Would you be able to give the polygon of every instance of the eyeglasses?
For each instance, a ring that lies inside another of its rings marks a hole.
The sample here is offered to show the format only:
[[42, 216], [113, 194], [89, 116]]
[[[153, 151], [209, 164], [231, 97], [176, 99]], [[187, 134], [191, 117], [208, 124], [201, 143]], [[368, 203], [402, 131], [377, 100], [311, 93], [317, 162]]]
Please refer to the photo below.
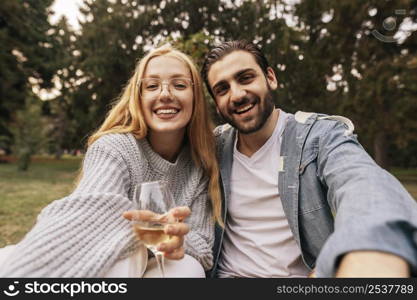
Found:
[[163, 89], [163, 86], [166, 85], [168, 86], [168, 91], [172, 94], [179, 94], [190, 89], [193, 85], [192, 79], [188, 78], [172, 78], [168, 80], [161, 80], [158, 78], [144, 78], [138, 81], [140, 96], [159, 96]]

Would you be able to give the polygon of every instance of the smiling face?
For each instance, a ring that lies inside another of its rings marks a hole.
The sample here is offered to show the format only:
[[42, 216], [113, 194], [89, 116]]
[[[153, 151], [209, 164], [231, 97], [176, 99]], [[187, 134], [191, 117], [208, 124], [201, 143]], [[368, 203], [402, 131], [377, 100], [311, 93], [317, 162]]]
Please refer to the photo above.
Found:
[[213, 93], [219, 114], [229, 123], [236, 128], [240, 133], [247, 134], [255, 132], [263, 127], [274, 108], [274, 105], [271, 91], [277, 88], [277, 83], [275, 75], [271, 68], [267, 68], [267, 74], [264, 74], [252, 55], [248, 52], [240, 50], [235, 50], [211, 65], [208, 74], [208, 82]]
[[140, 86], [141, 100], [144, 118], [151, 134], [162, 133], [184, 134], [193, 112], [193, 91], [191, 73], [186, 64], [179, 59], [168, 56], [158, 56], [149, 60], [144, 73]]

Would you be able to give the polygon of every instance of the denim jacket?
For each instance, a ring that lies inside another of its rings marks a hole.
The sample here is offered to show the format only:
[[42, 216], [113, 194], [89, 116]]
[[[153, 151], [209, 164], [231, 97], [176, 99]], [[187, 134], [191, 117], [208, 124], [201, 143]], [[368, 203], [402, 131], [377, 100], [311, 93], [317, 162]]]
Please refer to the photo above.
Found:
[[[311, 269], [316, 268], [316, 275], [321, 278], [334, 276], [339, 258], [345, 253], [356, 250], [376, 250], [395, 254], [407, 260], [411, 267], [412, 276], [417, 274], [417, 203], [394, 177], [376, 164], [359, 143], [356, 136], [352, 134], [353, 129], [347, 118], [299, 112], [295, 115], [290, 115], [282, 136], [280, 153], [283, 162], [279, 172], [278, 187], [282, 205], [294, 237], [301, 251], [304, 264]], [[223, 217], [226, 224], [227, 206], [230, 197], [230, 179], [233, 160], [233, 147], [236, 136], [236, 130], [228, 125], [223, 125], [216, 128], [217, 149], [221, 172], [223, 199]], [[210, 276], [215, 277], [221, 252], [224, 229], [216, 225], [216, 236], [214, 248], [214, 266]]]

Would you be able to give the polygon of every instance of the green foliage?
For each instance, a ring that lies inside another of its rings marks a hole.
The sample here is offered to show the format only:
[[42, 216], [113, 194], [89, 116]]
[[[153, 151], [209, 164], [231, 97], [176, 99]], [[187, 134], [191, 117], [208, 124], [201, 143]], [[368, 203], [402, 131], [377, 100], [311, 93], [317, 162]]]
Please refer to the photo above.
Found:
[[82, 25], [82, 35], [78, 36], [75, 45], [80, 54], [77, 66], [83, 73], [83, 82], [78, 87], [75, 100], [76, 104], [86, 103], [89, 107], [83, 111], [89, 114], [90, 125], [86, 128], [91, 130], [97, 127], [103, 120], [111, 104], [119, 95], [123, 87], [132, 74], [137, 60], [144, 54], [143, 47], [153, 33], [149, 31], [150, 22], [158, 16], [155, 10], [140, 1], [136, 2], [129, 1], [124, 4], [120, 1], [111, 1], [100, 0], [96, 1], [85, 1], [85, 6], [80, 10], [85, 16], [86, 21]]
[[[402, 21], [416, 18], [416, 0], [384, 1], [331, 1], [327, 0], [305, 1], [292, 5], [283, 1], [175, 0], [158, 1], [154, 0], [135, 1], [119, 0], [84, 0], [81, 12], [83, 14], [80, 31], [73, 32], [64, 18], [54, 27], [47, 22], [48, 8], [53, 0], [29, 1], [5, 0], [0, 7], [0, 41], [6, 51], [0, 52], [0, 135], [11, 140], [10, 126], [16, 110], [24, 106], [24, 100], [30, 89], [29, 79], [40, 87], [50, 87], [58, 82], [60, 92], [55, 99], [43, 104], [43, 113], [51, 119], [53, 146], [50, 150], [58, 154], [65, 149], [81, 148], [87, 136], [102, 122], [113, 101], [117, 99], [134, 69], [136, 62], [151, 48], [165, 41], [169, 41], [192, 57], [200, 66], [207, 50], [217, 42], [232, 39], [247, 39], [259, 44], [278, 76], [279, 88], [275, 93], [275, 101], [278, 107], [290, 112], [301, 110], [345, 115], [354, 121], [362, 142], [382, 166], [388, 167], [390, 158], [396, 165], [408, 160], [398, 156], [412, 157], [417, 138], [417, 99], [417, 34], [413, 30], [399, 43], [383, 43], [372, 34], [375, 29], [385, 36], [393, 36], [398, 33]], [[388, 17], [395, 17], [396, 28], [388, 30], [382, 26]], [[214, 103], [209, 100], [216, 123], [222, 121], [216, 116]], [[395, 15], [397, 9], [402, 9], [406, 14]]]
[[13, 147], [14, 153], [18, 159], [18, 169], [21, 171], [25, 171], [28, 169], [32, 156], [46, 146], [48, 139], [48, 127], [46, 121], [42, 119], [41, 112], [40, 100], [35, 97], [28, 97], [26, 104], [24, 108], [16, 112], [15, 122], [12, 128], [12, 132], [14, 136], [14, 143]]
[[[50, 87], [50, 80], [53, 74], [53, 53], [51, 40], [47, 33], [51, 26], [48, 21], [48, 7], [52, 4], [53, 0], [3, 0], [0, 6], [0, 43], [1, 47], [0, 56], [0, 120], [0, 136], [12, 137], [8, 126], [13, 119], [13, 112], [24, 106], [26, 96], [31, 87], [28, 83], [29, 79], [40, 87]], [[9, 143], [5, 148], [9, 148]]]
[[[416, 91], [416, 73], [411, 66], [413, 57], [417, 54], [417, 37], [414, 31], [408, 38], [399, 32], [401, 23], [406, 19], [416, 15], [416, 2], [411, 0], [393, 1], [352, 1], [344, 0], [335, 2], [323, 1], [304, 1], [297, 5], [295, 14], [300, 18], [299, 26], [305, 28], [310, 40], [314, 39], [314, 48], [320, 49], [314, 59], [318, 68], [309, 69], [309, 75], [321, 79], [325, 76], [333, 82], [334, 90], [323, 97], [324, 102], [329, 100], [336, 104], [334, 110], [351, 118], [357, 126], [362, 141], [381, 166], [386, 167], [390, 165], [388, 149], [394, 147], [398, 149], [404, 148], [413, 140], [417, 140], [416, 131], [417, 121], [413, 116], [417, 111]], [[375, 30], [387, 37], [403, 35], [405, 42], [385, 42], [375, 37]], [[383, 26], [388, 17], [395, 20], [395, 27], [388, 30]], [[407, 14], [396, 14], [397, 9], [402, 9]], [[320, 68], [319, 64], [325, 65], [327, 70]], [[310, 54], [316, 50], [307, 48]], [[331, 79], [334, 75], [338, 75], [338, 79]], [[326, 15], [328, 21], [324, 21]]]
[[[79, 82], [83, 81], [83, 73], [79, 67], [79, 51], [76, 47], [75, 41], [77, 40], [76, 34], [71, 30], [65, 17], [63, 17], [56, 25], [51, 36], [54, 40], [56, 53], [56, 62], [55, 67], [57, 71], [54, 77], [55, 81], [59, 83], [60, 87], [59, 94], [51, 101], [44, 103], [44, 110], [51, 120], [51, 125], [54, 129], [51, 135], [52, 142], [49, 151], [55, 154], [58, 159], [66, 149], [70, 149], [79, 148], [81, 138], [85, 131], [91, 123], [91, 117], [89, 117], [90, 107], [90, 103], [86, 99], [81, 97], [82, 91], [79, 87]], [[86, 126], [86, 120], [90, 122]]]
[[10, 137], [6, 136], [0, 136], [0, 149], [4, 149], [7, 148], [7, 147], [10, 143]]

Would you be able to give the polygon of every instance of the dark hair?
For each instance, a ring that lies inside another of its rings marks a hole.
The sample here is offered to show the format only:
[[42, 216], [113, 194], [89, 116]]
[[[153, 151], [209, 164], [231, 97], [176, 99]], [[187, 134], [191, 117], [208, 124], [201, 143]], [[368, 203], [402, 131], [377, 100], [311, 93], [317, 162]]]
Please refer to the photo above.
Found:
[[257, 63], [266, 76], [267, 72], [267, 68], [270, 66], [266, 58], [257, 45], [251, 42], [244, 40], [236, 40], [234, 41], [230, 41], [224, 42], [216, 46], [209, 51], [205, 57], [202, 68], [201, 73], [203, 79], [210, 94], [214, 100], [214, 96], [208, 82], [208, 73], [212, 65], [216, 62], [221, 59], [228, 54], [234, 51], [240, 50], [245, 51], [253, 55]]

